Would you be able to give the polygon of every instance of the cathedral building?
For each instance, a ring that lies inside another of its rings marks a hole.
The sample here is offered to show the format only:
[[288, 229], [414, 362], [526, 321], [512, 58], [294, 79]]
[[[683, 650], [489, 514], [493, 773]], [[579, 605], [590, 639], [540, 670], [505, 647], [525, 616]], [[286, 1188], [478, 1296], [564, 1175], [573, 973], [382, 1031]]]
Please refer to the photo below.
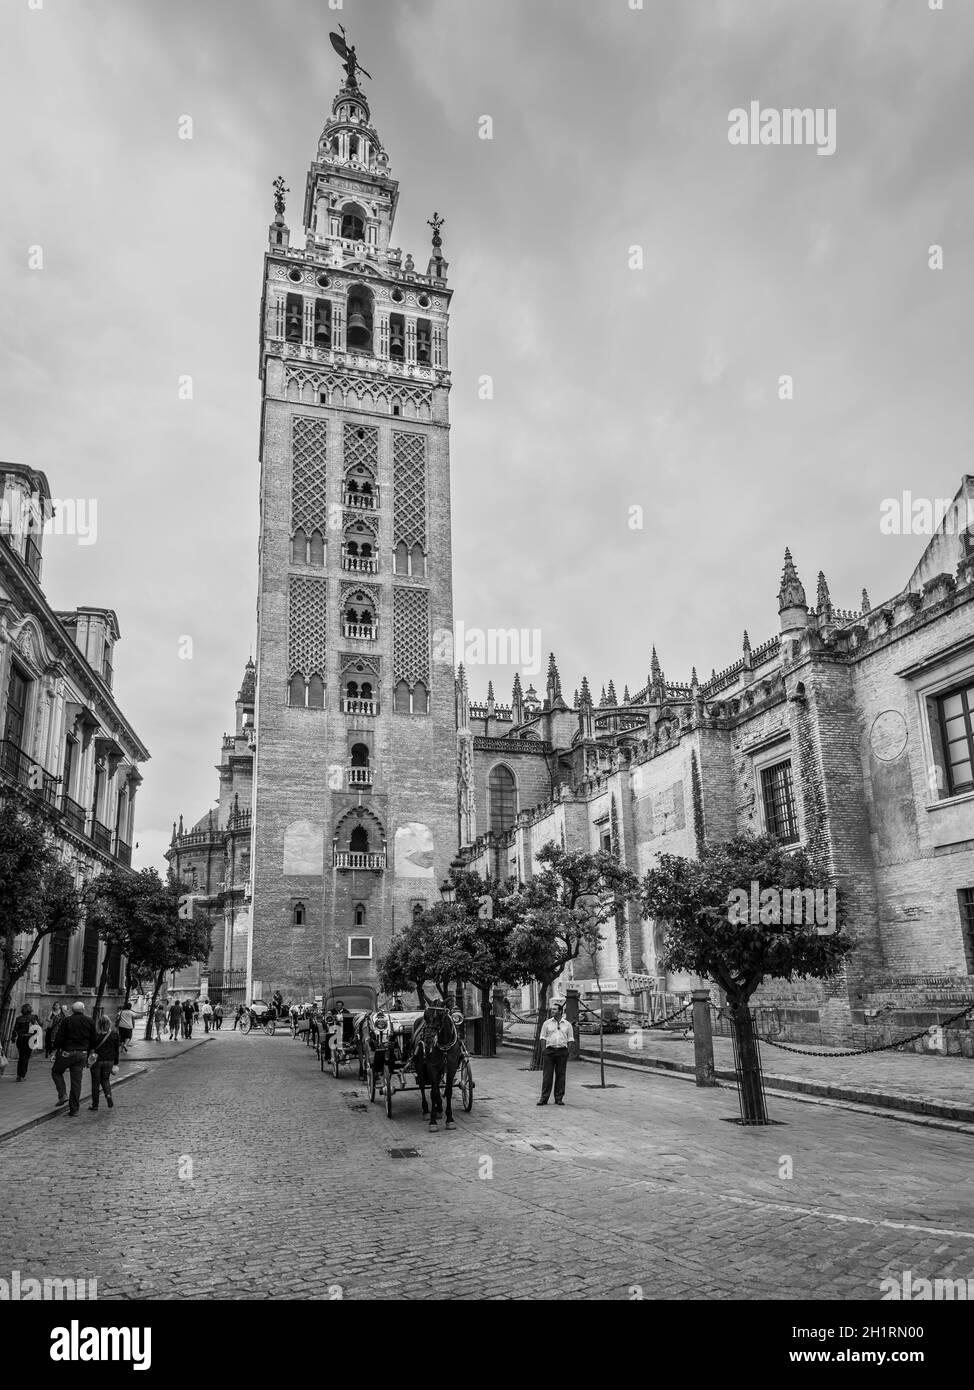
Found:
[[205, 813], [187, 830], [181, 815], [165, 855], [174, 876], [192, 898], [195, 908], [205, 913], [212, 926], [211, 951], [208, 961], [176, 973], [170, 982], [169, 993], [181, 997], [193, 996], [203, 988], [204, 979], [209, 997], [225, 1004], [241, 1002], [245, 991], [250, 929], [250, 877], [254, 739], [255, 665], [248, 659], [236, 701], [234, 731], [223, 735], [220, 761], [216, 767], [219, 777], [218, 805]]
[[364, 94], [353, 50], [308, 172], [303, 208], [304, 247], [292, 248], [281, 179], [264, 264], [260, 322], [261, 470], [250, 987], [254, 994], [305, 994], [349, 982], [376, 983], [376, 961], [415, 908], [433, 900], [457, 848], [456, 749], [452, 649], [433, 636], [452, 633], [448, 333], [450, 297], [438, 215], [432, 215], [432, 252], [424, 270], [391, 244], [399, 190]]
[[[778, 631], [753, 647], [745, 632], [741, 657], [725, 670], [679, 682], [666, 679], [654, 649], [645, 687], [620, 699], [611, 680], [596, 700], [584, 678], [569, 707], [552, 656], [543, 699], [515, 678], [511, 705], [498, 705], [489, 686], [485, 703], [471, 703], [464, 670], [457, 677], [458, 799], [464, 860], [492, 878], [530, 878], [538, 850], [549, 840], [579, 850], [611, 849], [641, 877], [663, 852], [696, 857], [704, 838], [725, 839], [741, 831], [770, 832], [786, 845], [802, 845], [843, 891], [856, 948], [834, 981], [767, 982], [754, 998], [786, 1037], [829, 1044], [878, 1039], [938, 1023], [974, 999], [974, 487], [969, 475], [901, 591], [872, 606], [865, 592], [854, 611], [835, 608], [821, 572], [812, 605], [788, 550], [778, 595]], [[662, 924], [642, 921], [631, 908], [626, 921], [610, 928], [595, 960], [574, 962], [574, 980], [584, 992], [600, 988], [628, 1007], [642, 1008], [694, 985], [687, 976], [668, 976], [661, 966]], [[974, 1056], [974, 1030], [950, 1032], [948, 1046]]]
[[[115, 692], [115, 656], [121, 635], [116, 614], [110, 609], [88, 606], [65, 612], [52, 609], [41, 587], [44, 535], [54, 522], [56, 509], [45, 474], [15, 463], [0, 464], [0, 800], [18, 788], [38, 792], [56, 812], [53, 833], [57, 850], [79, 888], [110, 868], [130, 869], [134, 836], [135, 797], [142, 780], [140, 767], [150, 755], [123, 713]], [[79, 924], [79, 930], [46, 936], [15, 993], [14, 1004], [28, 1002], [45, 1017], [53, 1004], [94, 998], [106, 950], [95, 929]], [[115, 952], [109, 962], [104, 1007], [110, 1012], [122, 1002], [125, 959]], [[18, 944], [27, 950], [29, 937]]]

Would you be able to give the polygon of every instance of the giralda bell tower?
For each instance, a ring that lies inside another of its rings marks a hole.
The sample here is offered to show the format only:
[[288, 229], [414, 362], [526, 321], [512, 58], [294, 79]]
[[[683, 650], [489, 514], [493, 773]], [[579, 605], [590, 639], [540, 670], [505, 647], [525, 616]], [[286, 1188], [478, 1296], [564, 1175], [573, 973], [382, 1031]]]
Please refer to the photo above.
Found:
[[252, 872], [252, 927], [248, 987], [266, 997], [276, 988], [298, 997], [348, 983], [376, 983], [376, 962], [418, 905], [434, 902], [457, 847], [451, 560], [447, 336], [450, 296], [437, 214], [432, 217], [432, 254], [424, 272], [390, 245], [399, 191], [364, 95], [354, 50], [334, 36], [347, 73], [310, 165], [304, 202], [305, 249], [291, 248], [281, 179], [264, 262], [260, 357], [262, 389], [258, 642]]

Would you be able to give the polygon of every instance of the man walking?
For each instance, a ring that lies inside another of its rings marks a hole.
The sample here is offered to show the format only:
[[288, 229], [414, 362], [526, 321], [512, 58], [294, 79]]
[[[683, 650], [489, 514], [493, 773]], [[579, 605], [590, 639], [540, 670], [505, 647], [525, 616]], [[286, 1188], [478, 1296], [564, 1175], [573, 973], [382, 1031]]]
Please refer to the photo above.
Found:
[[178, 1040], [180, 1035], [182, 1020], [182, 1012], [181, 1007], [178, 1001], [173, 999], [169, 1007], [168, 1015], [169, 1037], [170, 1041]]
[[[83, 1001], [76, 1001], [72, 1006], [72, 1011], [61, 1024], [54, 1043], [56, 1049], [52, 1072], [52, 1077], [58, 1093], [56, 1108], [68, 1103], [70, 1117], [76, 1116], [80, 1107], [81, 1087], [89, 1051], [94, 1049], [96, 1039], [94, 1023], [85, 1014]], [[63, 1077], [64, 1070], [70, 1071], [70, 1098]]]
[[183, 1035], [184, 1039], [190, 1039], [192, 1036], [192, 1029], [194, 1017], [194, 1003], [188, 999], [183, 1004]]
[[210, 1032], [213, 1013], [212, 1006], [207, 998], [203, 1003], [201, 1011], [202, 1015], [205, 1034]]
[[223, 1010], [222, 1003], [218, 1002], [213, 1007], [213, 1022], [215, 1030], [219, 1032], [222, 1028]]
[[571, 1025], [563, 1016], [564, 1010], [563, 1000], [555, 1000], [551, 1005], [551, 1015], [542, 1027], [540, 1036], [543, 1049], [543, 1082], [541, 1096], [536, 1105], [542, 1106], [547, 1104], [554, 1081], [555, 1105], [564, 1105], [568, 1051], [574, 1037]]

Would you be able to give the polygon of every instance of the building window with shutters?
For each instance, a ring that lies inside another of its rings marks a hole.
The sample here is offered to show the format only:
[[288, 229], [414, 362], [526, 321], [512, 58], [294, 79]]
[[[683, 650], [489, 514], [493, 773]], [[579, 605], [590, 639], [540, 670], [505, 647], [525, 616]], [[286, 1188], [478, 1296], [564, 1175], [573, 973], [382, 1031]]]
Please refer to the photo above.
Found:
[[938, 696], [936, 700], [947, 795], [955, 795], [974, 790], [974, 682], [968, 682], [963, 686]]
[[52, 934], [49, 946], [47, 981], [49, 986], [63, 986], [67, 984], [68, 965], [70, 942], [70, 934], [66, 931], [59, 931]]
[[82, 960], [81, 985], [86, 988], [94, 988], [97, 984], [99, 948], [99, 938], [97, 928], [89, 925], [85, 927]]

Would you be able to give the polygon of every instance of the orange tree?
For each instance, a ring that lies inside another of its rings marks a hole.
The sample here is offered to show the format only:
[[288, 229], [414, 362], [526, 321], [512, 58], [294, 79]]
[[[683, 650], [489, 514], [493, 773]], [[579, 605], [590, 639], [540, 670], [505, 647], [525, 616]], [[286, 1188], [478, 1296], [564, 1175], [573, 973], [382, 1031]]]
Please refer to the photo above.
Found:
[[[844, 911], [841, 896], [835, 893], [832, 920], [820, 924], [805, 909], [809, 892], [827, 902], [832, 883], [829, 874], [814, 864], [804, 849], [788, 849], [771, 836], [742, 834], [723, 842], [705, 843], [697, 860], [663, 853], [641, 882], [642, 913], [664, 925], [663, 967], [713, 980], [724, 990], [738, 1042], [739, 1080], [746, 1122], [766, 1123], [750, 998], [765, 979], [826, 978], [836, 973], [853, 944], [843, 933]], [[796, 892], [802, 905], [801, 921], [784, 923], [782, 905], [795, 903]], [[759, 914], [752, 913], [750, 903], [763, 901]]]

